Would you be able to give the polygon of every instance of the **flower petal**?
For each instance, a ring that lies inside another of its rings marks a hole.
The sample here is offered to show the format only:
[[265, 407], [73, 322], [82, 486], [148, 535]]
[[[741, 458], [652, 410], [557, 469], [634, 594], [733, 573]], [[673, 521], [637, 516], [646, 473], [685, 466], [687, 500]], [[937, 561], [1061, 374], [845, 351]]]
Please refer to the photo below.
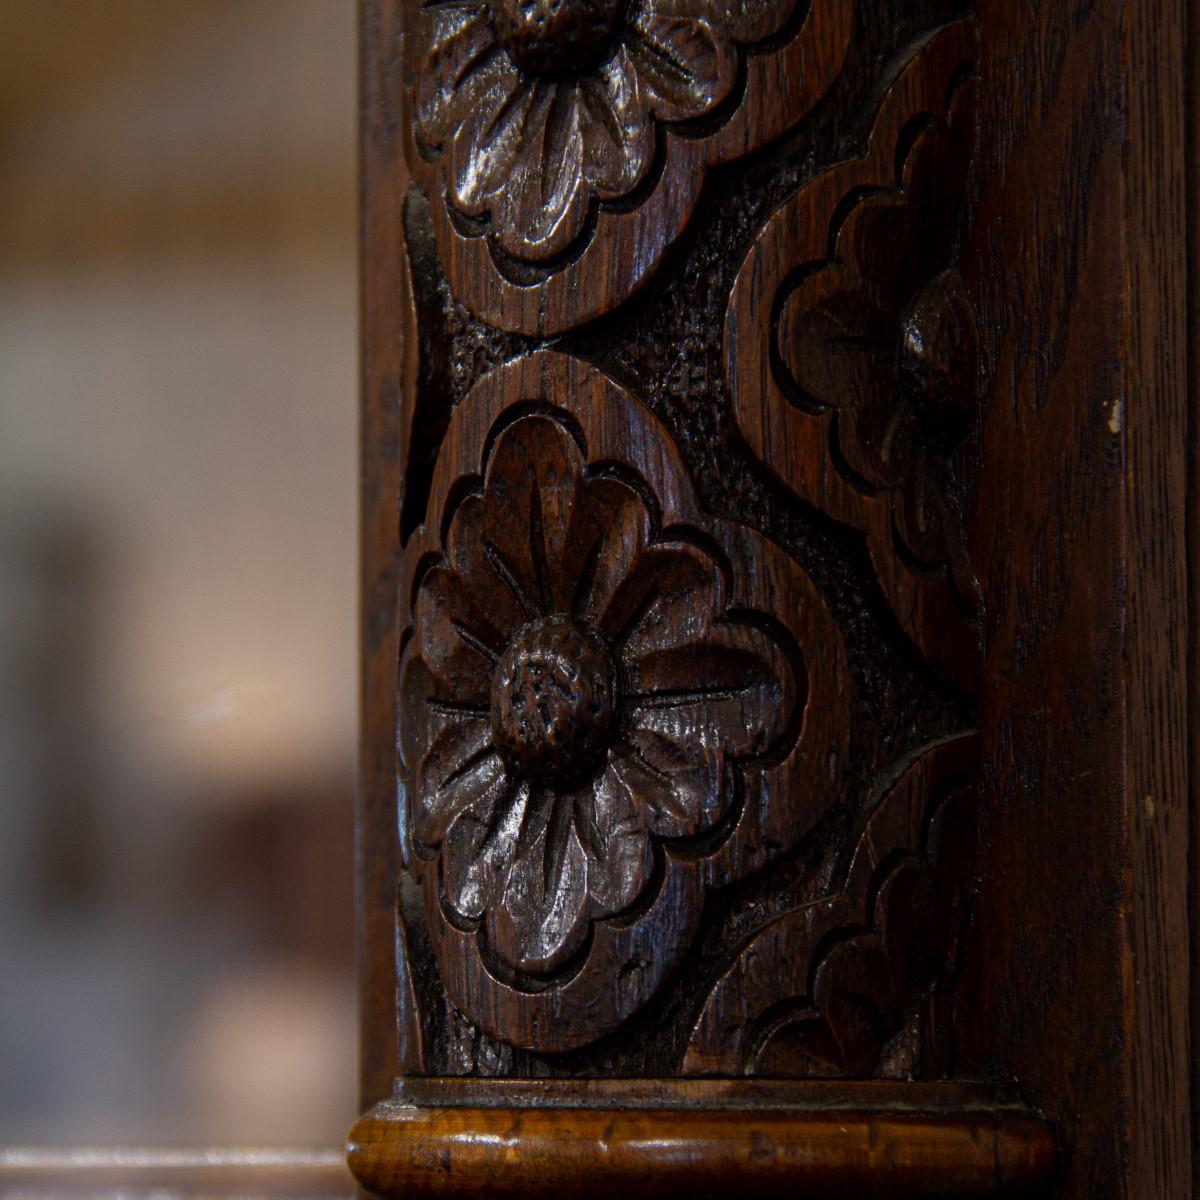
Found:
[[716, 824], [728, 808], [734, 794], [727, 778], [725, 756], [718, 751], [707, 755], [697, 746], [689, 753], [687, 748], [650, 730], [631, 730], [626, 741], [614, 748], [612, 768], [632, 795], [638, 795], [644, 810], [647, 829], [659, 837], [678, 838], [693, 836]]
[[654, 815], [649, 824], [654, 832], [668, 836], [688, 836], [712, 827], [725, 815], [735, 795], [731, 775], [735, 760], [766, 753], [789, 726], [798, 702], [798, 684], [783, 652], [767, 634], [757, 628], [717, 621], [691, 639], [647, 646], [623, 663], [627, 683], [623, 754], [618, 767], [627, 785], [643, 794]]
[[463, 117], [451, 143], [447, 173], [451, 202], [471, 215], [481, 216], [493, 206], [502, 207], [507, 190], [515, 186], [514, 174], [528, 138], [544, 120], [546, 109], [546, 90], [543, 85], [530, 85], [509, 67], [495, 67], [485, 92], [472, 96], [473, 106]]
[[575, 825], [587, 857], [587, 888], [591, 901], [591, 915], [595, 918], [604, 918], [628, 909], [638, 897], [652, 873], [653, 864], [646, 824], [644, 799], [610, 763], [592, 783], [580, 789], [575, 798]]
[[563, 569], [568, 557], [568, 534], [581, 491], [581, 456], [570, 436], [557, 422], [538, 416], [520, 420], [499, 438], [488, 467], [483, 500], [481, 532], [483, 550], [528, 618], [569, 610], [578, 580]]
[[579, 85], [583, 117], [584, 177], [602, 199], [624, 197], [635, 188], [651, 165], [655, 149], [654, 130], [638, 82], [638, 77], [627, 48], [623, 45], [593, 76], [583, 76]]
[[588, 482], [572, 514], [570, 528], [565, 540], [563, 565], [572, 596], [569, 612], [598, 627], [614, 596], [650, 537], [650, 521], [644, 500], [630, 487], [617, 479], [602, 477]]
[[886, 415], [895, 409], [895, 364], [900, 322], [873, 302], [867, 289], [851, 272], [831, 267], [815, 274], [786, 300], [781, 314], [779, 337], [783, 360], [801, 391], [813, 402], [838, 410], [837, 436], [839, 449], [852, 471], [872, 487], [894, 486], [894, 467], [889, 471], [886, 441]]
[[447, 719], [418, 763], [412, 800], [414, 841], [432, 848], [440, 845], [450, 825], [464, 812], [472, 811], [483, 820], [506, 782], [502, 761], [492, 745], [490, 724], [482, 719]]
[[469, 589], [476, 608], [487, 612], [491, 623], [505, 641], [528, 620], [528, 615], [498, 569], [495, 554], [486, 549], [486, 505], [483, 496], [473, 495], [464, 499], [457, 509], [451, 522], [446, 541], [446, 557], [464, 584]]
[[641, 88], [656, 116], [663, 121], [683, 120], [698, 116], [713, 107], [731, 91], [736, 77], [737, 63], [733, 47], [708, 18], [700, 16], [661, 13], [656, 5], [643, 5], [630, 22], [640, 36], [631, 37], [628, 43]]
[[583, 139], [581, 135], [582, 116], [578, 88], [574, 83], [561, 82], [547, 85], [543, 83], [530, 116], [522, 132], [517, 157], [498, 200], [494, 234], [504, 252], [525, 260], [542, 261], [565, 252], [584, 229], [589, 199], [583, 176]]
[[575, 830], [571, 797], [556, 796], [548, 820], [530, 846], [512, 865], [501, 901], [488, 915], [488, 936], [493, 949], [516, 970], [547, 975], [565, 964], [584, 942], [587, 931], [587, 860]]
[[[773, 655], [769, 646], [740, 653], [727, 647], [717, 649], [712, 639], [646, 656], [638, 668], [640, 681], [654, 681], [653, 687], [626, 696], [628, 722], [636, 740], [638, 730], [654, 734], [656, 739], [679, 743], [684, 757], [676, 761], [685, 765], [696, 757], [719, 753], [739, 758], [760, 756], [768, 751], [789, 725], [796, 704], [796, 690], [790, 669], [777, 650]], [[757, 631], [737, 628], [736, 632], [768, 639]]]
[[643, 549], [613, 592], [598, 624], [619, 652], [637, 654], [644, 648], [657, 647], [693, 640], [707, 628], [713, 613], [721, 609], [721, 580], [718, 565], [698, 547], [685, 543], [666, 543]]
[[903, 397], [897, 394], [892, 363], [885, 363], [874, 394], [858, 410], [848, 409], [838, 422], [838, 444], [849, 468], [876, 488], [901, 486], [910, 470], [917, 427], [914, 413]]
[[793, 0], [725, 0], [722, 6], [722, 28], [733, 41], [745, 44], [763, 40], [778, 32], [783, 26], [795, 6]]
[[796, 0], [720, 0], [719, 4], [711, 0], [654, 0], [655, 15], [664, 18], [707, 18], [729, 39], [735, 42], [747, 44], [762, 40], [778, 32], [796, 7]]
[[494, 905], [506, 885], [514, 856], [519, 832], [530, 801], [530, 787], [526, 784], [510, 783], [491, 796], [491, 808], [464, 812], [452, 825], [445, 841], [442, 859], [443, 885], [448, 901], [459, 914], [470, 919], [479, 919]]
[[427, 572], [420, 585], [415, 606], [416, 637], [423, 659], [439, 684], [442, 699], [478, 708], [490, 705], [490, 689], [493, 667], [504, 642], [503, 636], [473, 602], [460, 577], [444, 565], [437, 565]]
[[911, 460], [909, 476], [893, 507], [893, 517], [898, 535], [912, 556], [928, 566], [938, 566], [954, 559], [956, 520], [947, 497], [947, 485], [941, 476], [940, 463], [931, 452], [916, 447]]
[[[430, 787], [430, 781], [418, 782], [423, 773], [444, 781], [460, 765], [478, 755], [490, 739], [487, 709], [481, 708], [474, 712], [446, 706], [438, 698], [438, 684], [421, 658], [415, 639], [409, 639], [402, 655], [398, 683], [398, 704], [404, 718], [399, 723], [397, 746], [400, 764], [407, 776], [400, 818], [400, 840], [406, 863], [414, 844], [430, 849], [437, 845], [457, 810], [450, 807], [457, 802], [471, 803], [472, 797], [459, 789], [422, 800], [422, 789]], [[467, 781], [468, 789], [480, 781]]]
[[429, 701], [437, 696], [437, 682], [422, 660], [414, 639], [410, 638], [401, 657], [397, 691], [399, 711], [405, 712], [405, 719], [399, 723], [397, 745], [401, 765], [411, 771], [415, 771], [417, 765], [446, 719], [429, 708]]
[[468, 6], [427, 9], [423, 15], [425, 26], [418, 54], [420, 61], [414, 92], [414, 117], [419, 139], [434, 148], [441, 147], [478, 103], [479, 97], [493, 89], [501, 71], [515, 73], [500, 49], [484, 3]]
[[699, 737], [735, 756], [762, 755], [789, 724], [796, 700], [794, 673], [782, 651], [769, 636], [755, 627], [719, 621], [703, 629], [698, 637], [662, 646], [650, 644], [622, 658], [626, 685], [625, 701], [641, 725], [665, 735], [676, 729], [681, 737]]

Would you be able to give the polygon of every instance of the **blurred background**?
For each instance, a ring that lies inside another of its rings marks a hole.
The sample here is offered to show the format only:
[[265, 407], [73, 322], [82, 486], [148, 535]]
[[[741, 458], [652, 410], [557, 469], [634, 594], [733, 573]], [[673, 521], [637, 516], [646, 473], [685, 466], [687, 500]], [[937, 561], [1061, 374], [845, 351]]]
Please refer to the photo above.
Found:
[[351, 821], [356, 718], [356, 5], [339, 0], [0, 0], [0, 1143], [340, 1143], [353, 1115], [355, 1075]]

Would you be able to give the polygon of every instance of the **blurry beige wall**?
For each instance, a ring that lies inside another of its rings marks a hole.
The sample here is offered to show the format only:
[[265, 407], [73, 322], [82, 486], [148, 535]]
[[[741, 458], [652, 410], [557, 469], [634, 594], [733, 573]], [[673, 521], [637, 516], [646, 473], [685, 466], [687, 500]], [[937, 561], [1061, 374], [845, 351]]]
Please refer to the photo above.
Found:
[[355, 728], [356, 359], [355, 4], [345, 0], [0, 0], [0, 963], [0, 1140], [337, 1140], [351, 1111], [354, 1064], [349, 838]]

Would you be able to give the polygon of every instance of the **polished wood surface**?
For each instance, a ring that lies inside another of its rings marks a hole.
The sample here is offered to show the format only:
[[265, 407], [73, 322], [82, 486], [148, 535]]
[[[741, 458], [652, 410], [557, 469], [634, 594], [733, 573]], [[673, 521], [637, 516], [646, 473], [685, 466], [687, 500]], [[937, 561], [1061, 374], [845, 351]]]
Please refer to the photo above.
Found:
[[[379, 0], [364, 6], [364, 790], [362, 812], [365, 1106], [350, 1161], [371, 1188], [469, 1193], [502, 1161], [507, 1186], [706, 1187], [753, 1168], [746, 1131], [772, 1125], [760, 1185], [828, 1194], [978, 1194], [1045, 1185], [1055, 1139], [1061, 1197], [1186, 1196], [1191, 1171], [1187, 977], [1186, 498], [1181, 0], [1095, 0], [1062, 6], [883, 0], [783, 3], [441, 0], [417, 8]], [[884, 1100], [842, 1096], [819, 1116], [801, 1095], [760, 1090], [775, 1081], [876, 1081]], [[686, 1145], [681, 1157], [607, 1146], [595, 1111], [629, 1122], [634, 1143]], [[986, 1143], [1014, 1167], [1001, 1181], [971, 1158]], [[977, 1080], [971, 1111], [934, 1081]], [[688, 1085], [687, 1109], [645, 1101]], [[463, 1077], [453, 1105], [429, 1080]], [[920, 1120], [894, 1112], [924, 1095]]]
[[[399, 435], [402, 483], [379, 468], [368, 472], [368, 699], [398, 654], [398, 704], [368, 705], [366, 829], [381, 829], [393, 802], [381, 730], [397, 722], [402, 871], [386, 847], [363, 858], [368, 891], [400, 884], [400, 1069], [410, 1073], [661, 1076], [721, 1072], [929, 1077], [945, 1072], [973, 838], [979, 600], [961, 517], [965, 445], [978, 409], [971, 305], [951, 268], [971, 143], [977, 31], [969, 21], [931, 25], [928, 13], [861, 23], [838, 112], [857, 114], [867, 155], [801, 186], [812, 144], [835, 156], [854, 136], [808, 116], [813, 97], [793, 97], [769, 118], [792, 131], [764, 162], [782, 175], [771, 188], [741, 174], [726, 206], [738, 237], [655, 227], [696, 263], [609, 296], [606, 322], [554, 340], [489, 327], [455, 256], [468, 243], [510, 274], [520, 254], [544, 312], [577, 270], [599, 281], [651, 209], [614, 202], [574, 261], [532, 238], [549, 211], [571, 225], [574, 201], [546, 188], [596, 189], [602, 128], [610, 155], [633, 164], [637, 138], [667, 111], [656, 87], [717, 116], [694, 128], [666, 120], [660, 168], [692, 188], [687, 147], [712, 143], [713, 163], [735, 153], [729, 130], [768, 121], [758, 68], [799, 52], [813, 85], [841, 67], [842, 34], [815, 57], [811, 39], [849, 19], [850, 5], [820, 4], [786, 22], [760, 11], [761, 40], [733, 36], [748, 10], [716, 4], [710, 17], [670, 24], [653, 5], [596, 29], [548, 23], [537, 37], [598, 37], [615, 57], [552, 75], [529, 65], [528, 29], [476, 2], [413, 11], [403, 40], [393, 5], [368, 9], [368, 120], [369, 186], [367, 280], [367, 412], [369, 463]], [[778, 230], [801, 231], [791, 211], [814, 212], [821, 253], [833, 227], [860, 255], [804, 293], [793, 286], [810, 245], [775, 246]], [[366, 916], [369, 1011], [382, 1014], [393, 944], [374, 904]], [[686, 78], [658, 79], [659, 55], [674, 37], [690, 48]], [[398, 555], [376, 487], [398, 486]], [[806, 462], [826, 480], [853, 458], [852, 482], [814, 491]], [[785, 424], [761, 441], [754, 395]], [[745, 58], [747, 80], [724, 100], [729, 63]], [[581, 161], [556, 135], [582, 121]], [[398, 141], [415, 180], [400, 199]], [[495, 228], [469, 224], [488, 196]], [[378, 611], [390, 588], [398, 600], [394, 626]], [[741, 157], [761, 146], [758, 132], [736, 141]], [[647, 176], [647, 206], [665, 184]], [[876, 530], [865, 558], [858, 529]]]
[[1054, 1175], [1054, 1144], [1046, 1125], [1021, 1109], [996, 1106], [947, 1107], [970, 1097], [946, 1088], [926, 1094], [925, 1085], [884, 1085], [839, 1091], [836, 1084], [786, 1088], [775, 1097], [761, 1087], [752, 1104], [728, 1087], [723, 1097], [703, 1088], [677, 1091], [672, 1099], [690, 1107], [603, 1107], [594, 1094], [572, 1105], [561, 1086], [553, 1091], [554, 1105], [546, 1106], [527, 1090], [521, 1105], [435, 1106], [427, 1084], [423, 1105], [387, 1101], [362, 1118], [350, 1136], [349, 1161], [356, 1176], [369, 1188], [385, 1195], [539, 1197], [563, 1195], [650, 1197], [678, 1193], [713, 1199], [744, 1187], [763, 1197], [829, 1199], [850, 1195], [905, 1200], [939, 1197], [1035, 1197], [1046, 1194]]
[[1186, 3], [1148, 1], [1036, 7], [991, 0], [977, 11], [988, 53], [979, 100], [978, 183], [961, 267], [973, 286], [990, 399], [981, 432], [981, 473], [969, 530], [987, 606], [980, 721], [983, 744], [981, 849], [974, 938], [967, 948], [960, 993], [960, 1068], [979, 1077], [1019, 1077], [1060, 1130], [1068, 1197], [1190, 1195], [1188, 1002], [1186, 649], [1189, 635], [1184, 542], [1189, 405], [1186, 389], [1183, 101]]
[[[709, 170], [771, 142], [821, 99], [842, 66], [854, 26], [853, 6], [842, 0], [817, 0], [803, 11], [791, 0], [714, 0], [681, 13], [670, 0], [648, 0], [631, 13], [618, 0], [594, 0], [581, 6], [511, 1], [460, 3], [429, 4], [411, 26], [409, 68], [414, 72], [412, 172], [430, 202], [430, 220], [454, 292], [471, 310], [501, 329], [541, 336], [560, 334], [614, 308], [646, 282], [692, 216]], [[603, 15], [591, 29], [570, 9]], [[699, 124], [706, 135], [689, 136]]]

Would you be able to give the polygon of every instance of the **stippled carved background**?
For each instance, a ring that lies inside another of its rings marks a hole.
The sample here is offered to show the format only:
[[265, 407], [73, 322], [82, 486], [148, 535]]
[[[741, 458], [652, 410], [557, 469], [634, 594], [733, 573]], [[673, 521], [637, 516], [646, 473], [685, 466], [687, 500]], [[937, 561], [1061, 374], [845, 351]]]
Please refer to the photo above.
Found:
[[[401, 1069], [418, 1074], [919, 1076], [952, 1072], [953, 984], [971, 874], [979, 592], [961, 539], [980, 395], [970, 299], [954, 265], [972, 144], [975, 40], [963, 6], [938, 3], [486, 4], [414, 11], [394, 77], [396, 111], [415, 181], [396, 207], [411, 291], [410, 351], [398, 404], [407, 453], [399, 511], [401, 928]], [[789, 63], [787, 103], [768, 84]], [[566, 36], [572, 54], [548, 58], [547, 45]]]

